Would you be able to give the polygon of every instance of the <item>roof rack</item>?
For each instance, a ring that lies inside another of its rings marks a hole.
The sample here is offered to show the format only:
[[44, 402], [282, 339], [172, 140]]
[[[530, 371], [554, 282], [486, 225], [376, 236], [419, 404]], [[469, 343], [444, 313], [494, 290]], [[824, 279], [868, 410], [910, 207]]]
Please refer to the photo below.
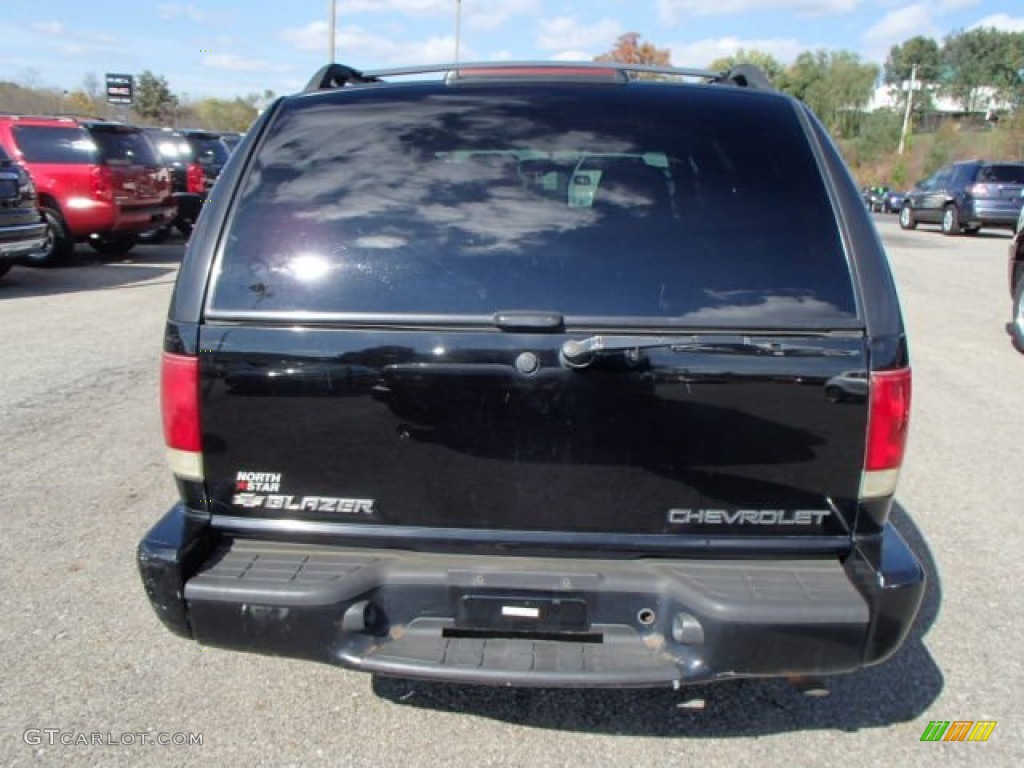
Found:
[[776, 90], [763, 70], [752, 64], [741, 63], [736, 65], [712, 80], [713, 83], [727, 84], [763, 90]]
[[52, 120], [56, 119], [70, 121], [78, 118], [65, 114], [9, 112], [0, 112], [1, 116], [29, 120]]
[[57, 117], [65, 117], [82, 120], [86, 120], [110, 122], [118, 122], [118, 121], [98, 116], [75, 112], [55, 112], [51, 115]]
[[306, 85], [304, 92], [316, 91], [343, 87], [350, 84], [358, 84], [374, 82], [378, 82], [377, 77], [367, 76], [355, 69], [341, 64], [331, 63], [318, 70]]
[[585, 76], [590, 69], [595, 74], [612, 71], [621, 82], [629, 81], [629, 73], [657, 74], [667, 76], [698, 79], [711, 84], [725, 84], [760, 90], [775, 90], [770, 81], [763, 71], [751, 64], [739, 64], [724, 72], [704, 69], [614, 62], [530, 61], [509, 61], [505, 62], [460, 62], [385, 69], [363, 72], [341, 64], [328, 64], [316, 72], [303, 91], [310, 92], [340, 88], [350, 85], [382, 82], [382, 78], [445, 72], [447, 81], [473, 79], [485, 73], [489, 78], [502, 76], [502, 71], [506, 71], [509, 77], [516, 77], [515, 70], [533, 69], [547, 76], [557, 76], [560, 72], [570, 76]]
[[70, 112], [28, 113], [4, 112], [0, 112], [1, 116], [29, 120], [56, 120], [68, 122], [90, 123], [99, 123], [113, 125], [130, 125], [122, 121], [80, 113]]

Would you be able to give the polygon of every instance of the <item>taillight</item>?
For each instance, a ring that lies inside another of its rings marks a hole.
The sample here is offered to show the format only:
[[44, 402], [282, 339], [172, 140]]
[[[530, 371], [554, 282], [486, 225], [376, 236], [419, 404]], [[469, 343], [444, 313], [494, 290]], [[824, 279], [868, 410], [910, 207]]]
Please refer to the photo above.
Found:
[[155, 177], [156, 183], [159, 193], [166, 194], [170, 194], [173, 190], [172, 177], [170, 171], [165, 168], [161, 168]]
[[980, 183], [976, 183], [968, 186], [967, 191], [968, 194], [975, 197], [985, 197], [990, 196], [992, 192], [988, 184]]
[[31, 202], [35, 200], [36, 196], [36, 189], [31, 177], [27, 171], [20, 166], [17, 166], [19, 195], [20, 199], [26, 202]]
[[199, 415], [199, 359], [195, 357], [164, 352], [162, 356], [161, 373], [161, 401], [164, 435], [169, 461], [174, 474], [184, 478], [202, 480], [201, 432]]
[[912, 381], [911, 370], [907, 368], [899, 370], [875, 372], [870, 375], [870, 390], [867, 441], [864, 470], [861, 487], [861, 497], [888, 496], [894, 494], [900, 468], [903, 462], [910, 417]]
[[104, 200], [113, 201], [114, 197], [114, 182], [113, 173], [109, 167], [105, 166], [98, 166], [92, 169], [92, 180], [93, 194], [96, 198]]
[[203, 194], [205, 191], [205, 173], [201, 165], [197, 163], [192, 163], [188, 166], [186, 179], [187, 185], [187, 192], [194, 194]]

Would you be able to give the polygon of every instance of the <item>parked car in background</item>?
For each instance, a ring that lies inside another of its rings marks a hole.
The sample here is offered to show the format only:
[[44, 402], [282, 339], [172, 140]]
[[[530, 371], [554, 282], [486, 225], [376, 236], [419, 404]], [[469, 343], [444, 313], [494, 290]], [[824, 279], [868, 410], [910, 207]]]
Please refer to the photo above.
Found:
[[1015, 236], [1010, 245], [1008, 270], [1010, 295], [1012, 303], [1011, 316], [1011, 321], [1008, 325], [1008, 330], [1014, 345], [1018, 351], [1024, 353], [1024, 208], [1018, 218]]
[[225, 132], [221, 134], [221, 138], [228, 148], [229, 152], [233, 151], [238, 144], [242, 139], [244, 134], [237, 132]]
[[890, 189], [883, 198], [882, 210], [886, 213], [898, 213], [902, 208], [906, 196], [904, 192], [896, 189]]
[[172, 187], [172, 196], [176, 204], [176, 215], [173, 221], [144, 233], [141, 237], [142, 241], [152, 243], [160, 242], [167, 238], [172, 228], [176, 228], [183, 236], [188, 237], [200, 212], [207, 187], [205, 171], [196, 158], [191, 144], [181, 132], [167, 128], [147, 128], [142, 129], [153, 145], [158, 156], [168, 170]]
[[824, 386], [825, 394], [831, 402], [840, 402], [846, 400], [863, 400], [867, 396], [869, 389], [869, 380], [866, 372], [861, 370], [843, 372], [827, 380]]
[[219, 175], [230, 154], [228, 146], [222, 139], [222, 133], [213, 131], [187, 129], [180, 131], [191, 146], [195, 159], [203, 170], [206, 178], [205, 191], [209, 191]]
[[1015, 230], [1020, 215], [1024, 185], [1024, 162], [975, 161], [951, 163], [916, 185], [908, 192], [900, 212], [900, 226], [905, 229], [913, 229], [920, 223], [938, 224], [945, 235], [976, 234], [983, 226]]
[[0, 276], [6, 274], [18, 259], [42, 250], [46, 246], [48, 228], [37, 206], [36, 191], [28, 172], [14, 161], [4, 148], [0, 145]]
[[884, 209], [886, 197], [890, 190], [888, 186], [877, 186], [869, 188], [867, 199], [867, 206], [870, 211], [875, 212], [882, 212]]
[[2, 115], [0, 119], [0, 143], [14, 159], [24, 165], [32, 177], [49, 230], [47, 248], [25, 258], [32, 263], [49, 264], [71, 258], [77, 241], [85, 241], [102, 254], [124, 254], [134, 246], [140, 233], [171, 221], [175, 215], [168, 172], [159, 162], [151, 145], [139, 128], [121, 123], [65, 117]]

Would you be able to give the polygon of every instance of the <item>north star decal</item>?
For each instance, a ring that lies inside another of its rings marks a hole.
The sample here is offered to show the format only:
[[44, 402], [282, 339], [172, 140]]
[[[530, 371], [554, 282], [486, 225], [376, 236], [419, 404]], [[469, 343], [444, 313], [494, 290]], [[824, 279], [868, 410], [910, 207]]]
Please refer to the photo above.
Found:
[[831, 515], [831, 510], [738, 510], [730, 511], [718, 509], [673, 509], [668, 512], [668, 520], [669, 524], [692, 525], [712, 525], [801, 526], [822, 525], [824, 520]]
[[290, 495], [265, 495], [253, 493], [237, 493], [232, 500], [233, 505], [249, 508], [260, 508], [290, 511], [321, 512], [368, 516], [375, 515], [374, 499], [366, 499], [312, 496], [297, 497]]
[[276, 473], [239, 471], [236, 476], [236, 491], [261, 492], [273, 493], [280, 490], [281, 474]]

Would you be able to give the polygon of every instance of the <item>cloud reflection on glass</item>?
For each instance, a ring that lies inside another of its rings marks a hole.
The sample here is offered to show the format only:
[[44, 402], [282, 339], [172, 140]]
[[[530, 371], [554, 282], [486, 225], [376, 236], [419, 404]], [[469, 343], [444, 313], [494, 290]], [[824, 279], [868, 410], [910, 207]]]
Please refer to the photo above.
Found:
[[[267, 134], [242, 189], [239, 211], [227, 239], [220, 269], [240, 278], [219, 280], [212, 305], [229, 310], [486, 315], [513, 308], [546, 309], [577, 317], [607, 315], [665, 319], [682, 325], [711, 321], [744, 326], [812, 325], [857, 317], [842, 246], [817, 170], [792, 145], [802, 128], [790, 104], [781, 99], [767, 100], [759, 115], [757, 142], [750, 140], [749, 110], [705, 109], [702, 89], [679, 90], [678, 105], [644, 98], [641, 87], [601, 98], [621, 103], [601, 104], [574, 92], [538, 94], [512, 88], [497, 91], [447, 88], [436, 83], [397, 103], [382, 89], [323, 94], [293, 102]], [[271, 274], [255, 293], [252, 274]]]

